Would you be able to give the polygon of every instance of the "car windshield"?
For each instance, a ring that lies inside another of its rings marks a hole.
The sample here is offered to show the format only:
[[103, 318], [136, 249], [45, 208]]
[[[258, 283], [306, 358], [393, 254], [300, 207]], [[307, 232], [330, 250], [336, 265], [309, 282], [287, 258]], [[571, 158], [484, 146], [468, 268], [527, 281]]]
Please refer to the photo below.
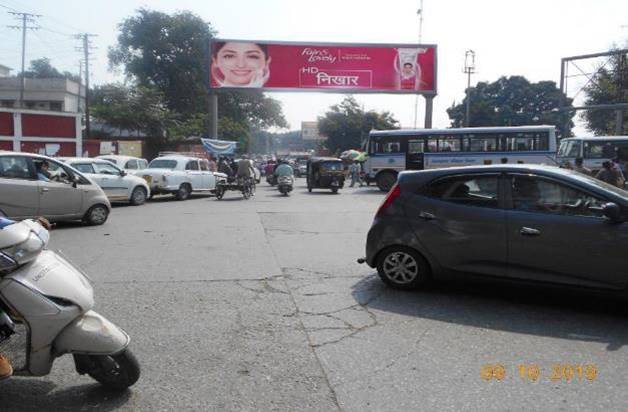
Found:
[[156, 159], [152, 161], [151, 161], [148, 167], [150, 168], [163, 169], [175, 169], [177, 165], [177, 161], [176, 160]]

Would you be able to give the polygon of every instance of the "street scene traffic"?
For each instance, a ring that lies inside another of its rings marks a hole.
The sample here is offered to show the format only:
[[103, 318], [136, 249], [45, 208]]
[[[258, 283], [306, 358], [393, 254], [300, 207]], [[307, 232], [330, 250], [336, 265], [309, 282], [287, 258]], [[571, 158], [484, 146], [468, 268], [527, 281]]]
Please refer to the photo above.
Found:
[[[0, 47], [0, 410], [234, 410], [399, 411], [432, 410], [625, 410], [628, 267], [628, 58], [624, 5], [611, 0], [594, 3], [599, 13], [592, 18], [583, 4], [551, 4], [543, 17], [522, 5], [498, 11], [491, 2], [481, 3], [482, 14], [459, 1], [402, 0], [403, 14], [353, 10], [359, 2], [336, 4], [338, 15], [330, 16], [319, 7], [274, 0], [266, 5], [243, 1], [241, 22], [234, 23], [234, 5], [156, 2], [94, 2], [71, 10], [40, 1], [0, 0], [3, 43]], [[552, 52], [540, 45], [538, 63], [521, 58], [542, 33], [519, 34], [513, 13], [551, 23], [580, 40], [560, 38]], [[359, 28], [350, 36], [341, 16], [352, 13], [371, 25], [388, 20], [376, 34]], [[572, 22], [589, 21], [589, 36], [549, 17], [568, 6]], [[478, 27], [466, 37], [442, 26], [454, 22], [462, 27]], [[293, 12], [311, 17], [298, 28], [285, 18]], [[498, 39], [485, 24], [514, 29]], [[477, 19], [464, 21], [450, 13], [454, 6]], [[315, 22], [327, 16], [328, 34]], [[60, 9], [77, 19], [64, 21]]]

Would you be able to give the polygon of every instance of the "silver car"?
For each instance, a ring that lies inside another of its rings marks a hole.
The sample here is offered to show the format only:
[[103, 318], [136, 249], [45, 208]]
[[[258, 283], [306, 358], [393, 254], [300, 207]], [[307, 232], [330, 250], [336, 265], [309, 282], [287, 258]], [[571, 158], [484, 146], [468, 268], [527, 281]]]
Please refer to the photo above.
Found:
[[61, 221], [82, 220], [89, 225], [101, 225], [107, 220], [111, 208], [110, 203], [102, 189], [92, 181], [73, 168], [49, 157], [28, 153], [6, 152], [0, 152], [0, 211], [10, 218], [21, 219], [43, 216], [52, 221]]

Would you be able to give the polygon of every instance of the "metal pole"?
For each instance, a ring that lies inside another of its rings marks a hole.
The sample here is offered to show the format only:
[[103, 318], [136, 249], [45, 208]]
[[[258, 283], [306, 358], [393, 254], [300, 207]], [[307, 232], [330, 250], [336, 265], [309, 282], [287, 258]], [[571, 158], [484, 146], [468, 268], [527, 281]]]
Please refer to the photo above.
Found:
[[88, 34], [83, 34], [83, 47], [85, 63], [85, 116], [86, 134], [86, 138], [89, 139], [91, 130], [90, 129], [90, 120], [89, 97], [89, 41]]
[[426, 101], [425, 116], [424, 128], [427, 129], [431, 129], [432, 127], [433, 102], [434, 96], [425, 96]]
[[467, 87], [466, 106], [465, 119], [465, 123], [466, 127], [470, 127], [470, 102], [471, 98], [470, 94], [471, 70], [467, 71], [468, 78]]
[[26, 35], [26, 31], [27, 15], [23, 13], [22, 18], [22, 46], [21, 65], [20, 84], [20, 88], [19, 107], [23, 108], [24, 106], [25, 77], [24, 75], [25, 67], [25, 57]]
[[[419, 16], [419, 25], [418, 40], [419, 46], [422, 42], [422, 35], [423, 13], [423, 0], [421, 0], [420, 3], [420, 7], [417, 12]], [[418, 110], [419, 95], [418, 94], [415, 96], [414, 115], [414, 126], [415, 130], [417, 128]]]
[[217, 94], [213, 91], [209, 93], [209, 125], [208, 134], [210, 138], [217, 139], [218, 137], [218, 103]]

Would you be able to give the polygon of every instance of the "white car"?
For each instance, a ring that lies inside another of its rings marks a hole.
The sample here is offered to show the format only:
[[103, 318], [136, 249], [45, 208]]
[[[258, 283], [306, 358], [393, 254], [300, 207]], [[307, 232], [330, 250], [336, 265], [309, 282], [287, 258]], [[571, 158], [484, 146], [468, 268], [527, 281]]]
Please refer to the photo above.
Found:
[[141, 172], [148, 167], [148, 162], [146, 159], [129, 156], [121, 155], [102, 155], [95, 158], [106, 160], [114, 164], [125, 171], [125, 172], [139, 176], [141, 176]]
[[226, 181], [227, 177], [224, 173], [211, 172], [209, 169], [209, 162], [204, 159], [180, 155], [169, 155], [156, 158], [150, 162], [148, 168], [142, 171], [142, 176], [150, 186], [151, 194], [172, 194], [179, 200], [185, 200], [194, 192], [214, 193], [218, 181]]
[[117, 166], [106, 160], [95, 158], [63, 158], [62, 160], [92, 180], [102, 188], [109, 200], [113, 202], [122, 201], [127, 201], [134, 205], [143, 205], [151, 193], [150, 188], [143, 178], [130, 174], [128, 174]]

